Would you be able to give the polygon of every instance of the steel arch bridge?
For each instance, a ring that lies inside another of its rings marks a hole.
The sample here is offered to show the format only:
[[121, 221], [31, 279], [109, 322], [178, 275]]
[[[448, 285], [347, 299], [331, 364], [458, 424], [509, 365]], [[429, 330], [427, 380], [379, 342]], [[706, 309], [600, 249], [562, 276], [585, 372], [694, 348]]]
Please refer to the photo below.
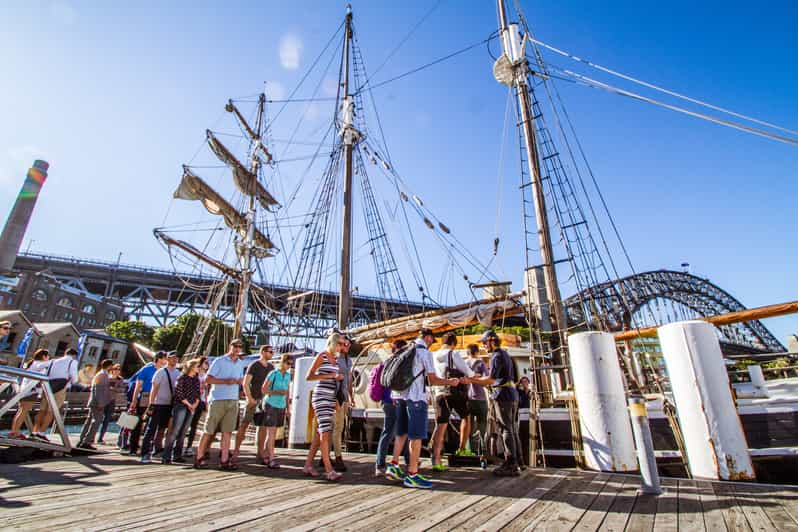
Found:
[[[600, 284], [567, 298], [564, 302], [569, 321], [574, 324], [589, 324], [613, 331], [619, 331], [632, 326], [653, 326], [675, 321], [705, 317], [747, 309], [743, 304], [727, 292], [707, 280], [685, 272], [657, 270], [640, 273]], [[759, 320], [719, 327], [721, 341], [727, 345], [763, 352], [784, 352], [785, 348]]]

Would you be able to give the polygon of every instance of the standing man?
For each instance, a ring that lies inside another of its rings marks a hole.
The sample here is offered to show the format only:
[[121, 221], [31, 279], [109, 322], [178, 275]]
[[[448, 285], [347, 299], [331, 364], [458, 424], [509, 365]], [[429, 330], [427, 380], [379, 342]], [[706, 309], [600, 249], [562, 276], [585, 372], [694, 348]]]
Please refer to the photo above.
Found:
[[231, 457], [230, 448], [232, 432], [236, 430], [238, 419], [238, 408], [239, 388], [243, 382], [246, 365], [244, 361], [240, 359], [243, 348], [243, 342], [237, 339], [230, 342], [228, 353], [215, 359], [211, 365], [206, 378], [206, 383], [212, 387], [209, 396], [209, 408], [202, 437], [194, 461], [194, 468], [201, 468], [207, 465], [206, 451], [209, 447], [213, 435], [217, 432], [221, 432], [221, 467], [224, 471], [237, 469], [235, 462]]
[[140, 421], [131, 432], [129, 438], [129, 455], [138, 455], [141, 434], [146, 423], [145, 414], [148, 410], [153, 377], [157, 371], [165, 366], [167, 353], [160, 350], [154, 357], [154, 361], [145, 365], [135, 374], [130, 378], [134, 380], [134, 386], [128, 411], [138, 417]]
[[109, 359], [105, 359], [100, 364], [100, 370], [94, 377], [91, 384], [91, 388], [89, 400], [87, 405], [90, 411], [89, 415], [84, 424], [79, 440], [78, 447], [93, 450], [97, 449], [92, 444], [97, 431], [101, 424], [105, 413], [105, 408], [112, 400], [109, 371], [113, 365], [113, 361]]
[[[435, 401], [434, 406], [436, 418], [436, 422], [432, 437], [433, 443], [432, 470], [438, 472], [442, 472], [446, 469], [442, 460], [442, 453], [451, 413], [455, 411], [461, 420], [467, 420], [470, 414], [468, 407], [468, 387], [466, 378], [471, 378], [475, 374], [455, 349], [457, 342], [456, 334], [447, 331], [442, 338], [442, 346], [434, 355], [435, 374], [442, 379], [455, 378], [461, 379], [457, 386], [435, 387]], [[469, 436], [468, 432], [461, 430], [457, 455], [465, 455], [467, 441]]]
[[149, 396], [148, 421], [143, 438], [141, 452], [141, 463], [151, 463], [153, 443], [157, 447], [162, 441], [163, 435], [168, 426], [172, 414], [174, 387], [181, 372], [177, 369], [178, 355], [174, 350], [166, 354], [166, 366], [159, 369], [153, 375], [151, 388]]
[[[65, 351], [63, 356], [55, 360], [51, 361], [47, 374], [50, 378], [50, 383], [51, 389], [54, 395], [57, 408], [60, 410], [65, 401], [67, 389], [73, 384], [78, 383], [78, 363], [77, 358], [78, 352], [74, 349], [70, 348]], [[49, 428], [53, 420], [53, 412], [51, 411], [49, 401], [42, 401], [39, 413], [37, 415], [34, 422], [33, 433], [40, 437], [46, 437], [45, 433]]]
[[266, 455], [263, 453], [267, 431], [263, 428], [263, 415], [256, 416], [257, 405], [263, 397], [262, 388], [267, 376], [274, 368], [270, 361], [273, 355], [273, 347], [265, 345], [259, 349], [260, 358], [248, 365], [243, 382], [243, 391], [247, 401], [243, 418], [236, 433], [235, 449], [233, 453], [233, 460], [237, 459], [249, 425], [255, 420], [257, 428], [257, 445], [256, 450], [257, 460], [265, 465], [264, 460]]
[[344, 345], [344, 351], [339, 355], [337, 360], [340, 372], [344, 375], [344, 379], [339, 384], [343, 393], [344, 402], [336, 409], [332, 439], [335, 456], [333, 464], [334, 469], [339, 472], [345, 472], [347, 468], [342, 458], [343, 436], [349, 414], [351, 409], [354, 405], [352, 388], [353, 384], [352, 374], [353, 362], [349, 354], [351, 347], [351, 340], [347, 337], [343, 335]]
[[500, 348], [500, 340], [497, 334], [492, 330], [487, 330], [480, 339], [487, 352], [491, 353], [490, 364], [490, 375], [486, 377], [471, 377], [470, 382], [478, 384], [492, 386], [491, 396], [492, 400], [491, 406], [493, 414], [500, 428], [505, 452], [505, 462], [496, 468], [493, 473], [498, 476], [516, 476], [520, 474], [519, 467], [523, 462], [521, 456], [521, 445], [518, 430], [518, 393], [515, 387], [515, 383], [517, 376], [514, 364], [507, 351]]
[[[428, 406], [426, 394], [425, 377], [429, 379], [430, 384], [455, 386], [460, 382], [458, 378], [442, 379], [436, 375], [432, 355], [428, 348], [434, 341], [434, 335], [430, 329], [425, 328], [420, 331], [419, 336], [415, 341], [415, 354], [412, 373], [416, 377], [407, 389], [400, 392], [392, 391], [391, 396], [396, 404], [396, 428], [393, 458], [386, 471], [386, 477], [395, 480], [401, 480], [406, 487], [428, 489], [432, 487], [432, 482], [418, 474], [420, 453], [423, 439], [428, 435]], [[410, 459], [407, 474], [399, 467], [398, 460], [405, 443], [409, 438]]]

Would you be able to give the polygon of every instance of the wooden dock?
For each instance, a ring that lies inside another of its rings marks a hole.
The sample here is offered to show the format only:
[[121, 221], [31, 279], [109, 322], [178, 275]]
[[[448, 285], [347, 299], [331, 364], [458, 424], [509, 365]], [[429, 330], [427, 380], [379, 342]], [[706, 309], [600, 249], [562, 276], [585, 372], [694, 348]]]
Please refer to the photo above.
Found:
[[637, 495], [637, 477], [561, 469], [529, 470], [518, 478], [498, 478], [480, 469], [454, 469], [435, 477], [435, 489], [427, 491], [407, 489], [373, 475], [373, 455], [347, 455], [350, 469], [342, 483], [334, 484], [301, 476], [303, 452], [281, 450], [283, 468], [276, 472], [255, 464], [252, 455], [244, 456], [239, 471], [196, 470], [180, 465], [140, 464], [136, 459], [111, 452], [99, 455], [38, 461], [18, 465], [0, 464], [0, 530], [170, 530], [188, 528], [195, 530], [244, 529], [271, 530], [501, 530], [781, 530], [798, 530], [798, 489], [780, 486], [665, 479], [665, 493], [659, 497]]

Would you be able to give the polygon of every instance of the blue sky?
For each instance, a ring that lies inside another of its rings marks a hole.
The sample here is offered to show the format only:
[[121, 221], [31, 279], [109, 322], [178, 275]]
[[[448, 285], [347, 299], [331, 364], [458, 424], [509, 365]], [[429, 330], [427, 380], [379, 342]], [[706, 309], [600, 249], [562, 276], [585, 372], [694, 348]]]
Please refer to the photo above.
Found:
[[[169, 267], [168, 258], [150, 235], [154, 226], [191, 222], [200, 217], [198, 207], [169, 201], [180, 176], [180, 165], [196, 158], [206, 128], [231, 129], [218, 121], [227, 98], [260, 92], [264, 80], [275, 98], [290, 92], [342, 19], [345, 3], [296, 1], [288, 3], [238, 2], [144, 2], [100, 5], [94, 2], [30, 1], [0, 6], [0, 45], [3, 75], [0, 95], [0, 214], [9, 210], [33, 157], [51, 161], [51, 170], [23, 246], [37, 251], [113, 260], [122, 252], [122, 262]], [[798, 299], [793, 280], [796, 265], [794, 200], [797, 188], [798, 149], [587, 88], [560, 83], [560, 91], [637, 270], [676, 268], [684, 261], [749, 306]], [[767, 2], [767, 8], [742, 2], [525, 2], [521, 2], [538, 38], [593, 61], [710, 102], [798, 129], [795, 22], [798, 8], [791, 2]], [[497, 219], [503, 246], [495, 263], [498, 271], [520, 287], [522, 262], [516, 150], [510, 143], [501, 173], [498, 165], [507, 92], [491, 78], [492, 60], [484, 46], [374, 91], [394, 164], [405, 180], [476, 255], [489, 261]], [[496, 27], [493, 3], [445, 0], [376, 74], [374, 81], [384, 80], [487, 37]], [[353, 2], [355, 23], [367, 68], [375, 70], [430, 7], [428, 2], [362, 2]], [[307, 112], [298, 138], [313, 139], [332, 116], [331, 102], [316, 102], [308, 108], [291, 104], [275, 124], [275, 136], [287, 137], [298, 115]], [[428, 235], [419, 237], [431, 271], [442, 270], [442, 254]], [[766, 321], [780, 339], [798, 330], [796, 316]], [[611, 83], [616, 81], [549, 54], [550, 62]], [[323, 96], [330, 91], [330, 76], [312, 79], [297, 95], [309, 96], [318, 81]], [[302, 164], [282, 165], [287, 188], [302, 174]], [[283, 157], [306, 155], [313, 147], [299, 145]], [[497, 196], [504, 206], [497, 215]]]

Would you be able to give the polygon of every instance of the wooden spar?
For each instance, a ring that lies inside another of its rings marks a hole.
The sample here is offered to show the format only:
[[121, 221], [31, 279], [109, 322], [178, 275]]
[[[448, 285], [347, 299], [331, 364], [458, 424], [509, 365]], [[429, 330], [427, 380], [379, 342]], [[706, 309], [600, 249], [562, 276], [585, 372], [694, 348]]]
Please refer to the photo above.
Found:
[[352, 198], [353, 176], [353, 153], [356, 136], [352, 122], [353, 116], [351, 97], [349, 93], [349, 77], [350, 65], [349, 56], [352, 37], [352, 15], [351, 6], [347, 6], [347, 12], [345, 22], [345, 31], [343, 53], [343, 79], [342, 128], [341, 132], [344, 143], [344, 164], [342, 249], [341, 251], [339, 300], [337, 320], [339, 328], [344, 329], [348, 326], [351, 312], [351, 250], [352, 228]]
[[[489, 303], [493, 303], [507, 299], [516, 299], [524, 296], [526, 292], [522, 292], [511, 293], [504, 297], [484, 299], [472, 302], [444, 308], [432, 310], [424, 312], [383, 321], [362, 326], [347, 330], [347, 334], [356, 335], [379, 328], [400, 323], [407, 321], [434, 317], [457, 311], [469, 309], [475, 306]], [[523, 305], [518, 305], [506, 311], [507, 315], [520, 313], [524, 311]]]
[[186, 242], [175, 239], [160, 231], [156, 230], [154, 232], [156, 237], [167, 245], [177, 247], [203, 262], [215, 268], [236, 280], [240, 280], [240, 276], [239, 272], [205, 254]]
[[[699, 318], [701, 320], [709, 322], [717, 327], [732, 324], [751, 321], [790, 314], [798, 313], [798, 301], [792, 301], [783, 303], [764, 306], [707, 317]], [[656, 337], [658, 327], [646, 327], [643, 328], [620, 332], [615, 334], [615, 340], [620, 341], [633, 340], [639, 337]]]

